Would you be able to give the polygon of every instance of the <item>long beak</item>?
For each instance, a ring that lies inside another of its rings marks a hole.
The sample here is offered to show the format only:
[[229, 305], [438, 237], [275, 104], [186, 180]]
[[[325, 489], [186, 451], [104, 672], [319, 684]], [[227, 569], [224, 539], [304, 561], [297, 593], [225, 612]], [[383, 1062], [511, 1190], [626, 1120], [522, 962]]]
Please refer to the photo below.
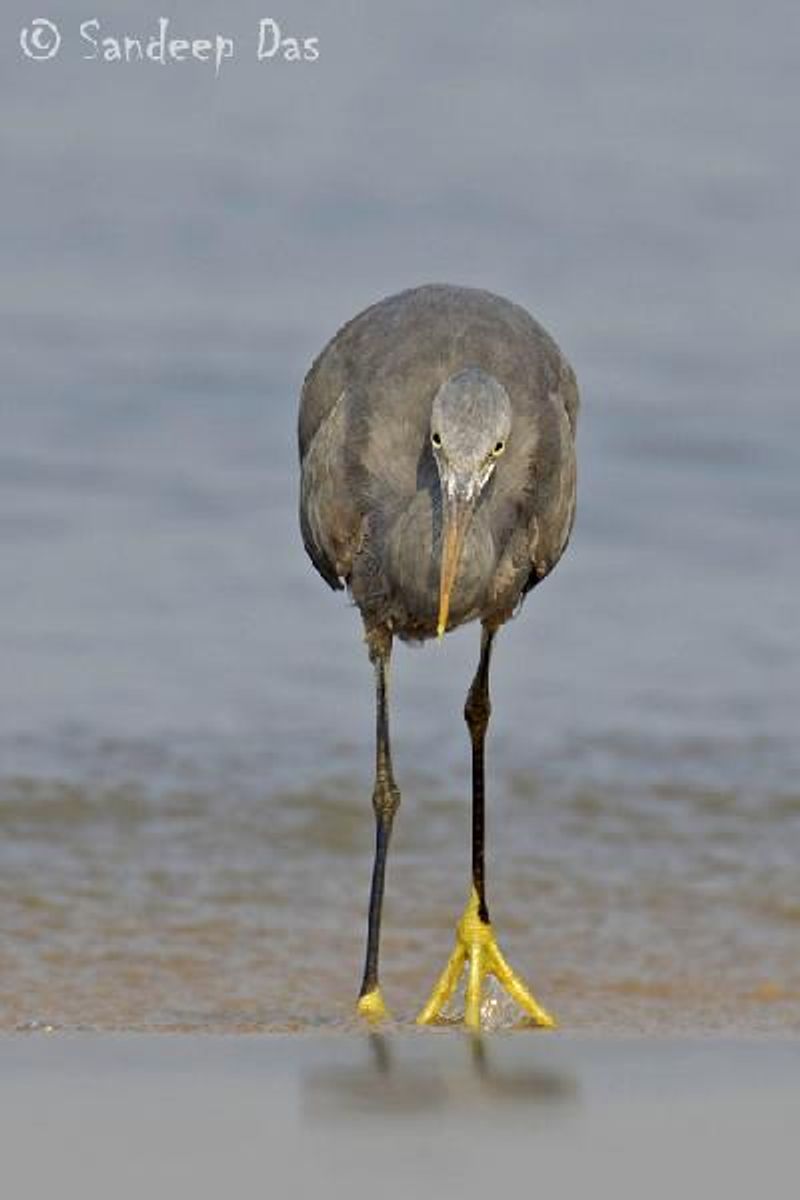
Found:
[[464, 540], [472, 515], [473, 506], [471, 501], [456, 493], [452, 495], [445, 494], [443, 509], [442, 549], [440, 575], [439, 611], [437, 625], [437, 636], [441, 639], [446, 631], [449, 613], [450, 596], [460, 561]]

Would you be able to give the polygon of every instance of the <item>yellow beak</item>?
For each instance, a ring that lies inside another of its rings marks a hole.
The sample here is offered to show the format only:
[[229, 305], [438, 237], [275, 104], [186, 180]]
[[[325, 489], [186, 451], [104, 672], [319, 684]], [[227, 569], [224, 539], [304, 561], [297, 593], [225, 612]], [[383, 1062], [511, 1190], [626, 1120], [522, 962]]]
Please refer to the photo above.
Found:
[[437, 625], [437, 637], [441, 639], [447, 629], [451, 593], [459, 565], [466, 532], [472, 516], [472, 504], [467, 500], [456, 497], [446, 497], [443, 508], [443, 522], [440, 579], [439, 610]]

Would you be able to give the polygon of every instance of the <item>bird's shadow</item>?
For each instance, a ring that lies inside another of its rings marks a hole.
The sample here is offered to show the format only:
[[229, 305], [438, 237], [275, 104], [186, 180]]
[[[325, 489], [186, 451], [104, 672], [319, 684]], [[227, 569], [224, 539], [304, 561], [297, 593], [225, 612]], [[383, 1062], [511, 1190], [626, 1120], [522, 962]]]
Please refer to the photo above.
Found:
[[363, 1062], [348, 1062], [316, 1066], [305, 1074], [302, 1081], [303, 1112], [310, 1121], [353, 1118], [378, 1120], [406, 1114], [421, 1118], [442, 1111], [507, 1106], [553, 1111], [573, 1108], [580, 1099], [579, 1083], [570, 1069], [536, 1061], [535, 1051], [521, 1055], [514, 1050], [517, 1038], [505, 1039], [506, 1045], [491, 1045], [489, 1039], [480, 1035], [391, 1037], [374, 1031], [363, 1043], [366, 1051]]

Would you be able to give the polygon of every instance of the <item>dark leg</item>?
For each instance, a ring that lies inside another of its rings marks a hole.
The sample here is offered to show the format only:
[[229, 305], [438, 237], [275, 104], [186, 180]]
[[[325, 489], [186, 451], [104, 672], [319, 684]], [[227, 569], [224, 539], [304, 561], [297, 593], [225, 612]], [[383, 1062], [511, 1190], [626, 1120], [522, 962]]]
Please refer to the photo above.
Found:
[[478, 903], [478, 914], [483, 924], [488, 924], [489, 919], [485, 893], [485, 871], [484, 858], [485, 824], [484, 757], [485, 737], [491, 711], [489, 691], [489, 671], [494, 632], [485, 626], [482, 630], [480, 657], [478, 666], [466, 700], [464, 713], [472, 741], [472, 879]]
[[376, 772], [373, 800], [376, 822], [376, 842], [369, 908], [366, 960], [359, 1001], [359, 1011], [368, 1016], [381, 1016], [387, 1013], [380, 992], [378, 980], [378, 966], [380, 927], [387, 854], [394, 817], [400, 802], [400, 794], [393, 777], [390, 746], [388, 711], [388, 680], [392, 641], [389, 632], [381, 630], [368, 635], [369, 656], [375, 668], [376, 690]]
[[515, 974], [499, 949], [489, 918], [485, 892], [484, 847], [485, 822], [484, 769], [484, 745], [491, 710], [489, 694], [489, 669], [495, 629], [483, 625], [479, 663], [467, 697], [464, 711], [472, 742], [472, 777], [473, 799], [472, 826], [472, 892], [465, 911], [457, 926], [455, 947], [417, 1020], [422, 1024], [428, 1024], [442, 1018], [467, 966], [464, 1021], [468, 1028], [480, 1031], [482, 1019], [483, 983], [488, 974], [493, 976], [537, 1026], [552, 1027], [554, 1020], [538, 1003], [521, 979]]

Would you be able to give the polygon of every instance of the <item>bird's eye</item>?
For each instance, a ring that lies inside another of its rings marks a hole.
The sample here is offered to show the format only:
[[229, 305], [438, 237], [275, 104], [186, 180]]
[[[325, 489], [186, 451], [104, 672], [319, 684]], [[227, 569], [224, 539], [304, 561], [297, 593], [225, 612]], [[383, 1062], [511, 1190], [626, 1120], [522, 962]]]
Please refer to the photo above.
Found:
[[439, 448], [442, 444], [441, 435], [437, 432], [433, 432], [431, 438], [433, 446]]
[[500, 440], [494, 445], [492, 452], [494, 456], [498, 456], [504, 452], [505, 446], [504, 441]]

